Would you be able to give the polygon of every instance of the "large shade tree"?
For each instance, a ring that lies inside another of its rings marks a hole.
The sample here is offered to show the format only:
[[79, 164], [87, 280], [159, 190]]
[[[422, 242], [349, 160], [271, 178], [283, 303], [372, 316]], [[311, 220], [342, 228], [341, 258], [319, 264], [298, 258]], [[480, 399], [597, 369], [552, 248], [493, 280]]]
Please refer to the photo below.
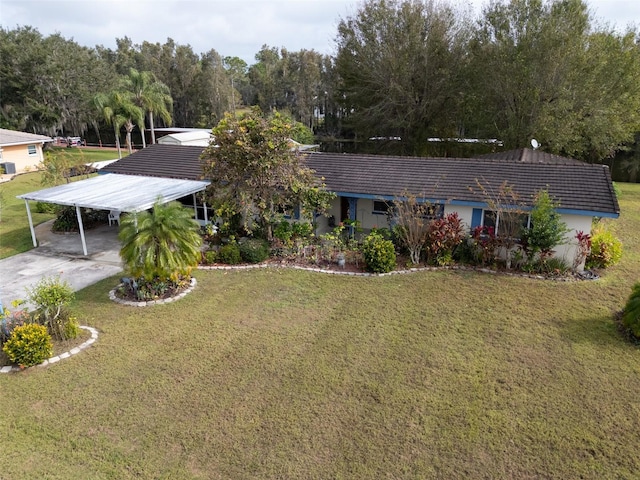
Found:
[[180, 276], [188, 276], [200, 259], [200, 246], [203, 240], [199, 233], [199, 225], [192, 217], [192, 212], [177, 202], [162, 204], [159, 199], [151, 210], [128, 215], [122, 219], [119, 235], [122, 245], [120, 253], [128, 273], [135, 278], [142, 278], [148, 281], [178, 280]]
[[579, 0], [498, 0], [487, 5], [470, 44], [469, 86], [466, 95], [469, 115], [466, 121], [467, 129], [477, 135], [501, 138], [508, 149], [528, 146], [531, 139], [536, 138], [547, 151], [598, 162], [613, 153], [622, 143], [632, 140], [634, 132], [638, 130], [640, 115], [640, 53], [633, 32], [621, 34], [603, 29], [595, 31], [586, 2]]
[[203, 152], [202, 159], [204, 174], [211, 182], [206, 193], [213, 206], [229, 215], [242, 214], [247, 230], [261, 229], [270, 241], [272, 237], [272, 225], [282, 218], [282, 212], [299, 204], [308, 213], [326, 208], [330, 197], [320, 182], [305, 165], [300, 153], [291, 146], [292, 123], [277, 112], [267, 118], [256, 107], [239, 119], [229, 114], [212, 130], [217, 141]]
[[428, 137], [437, 136], [453, 136], [456, 132], [456, 113], [460, 98], [460, 73], [465, 60], [462, 48], [464, 44], [464, 29], [460, 28], [453, 10], [446, 4], [433, 1], [391, 0], [367, 0], [354, 15], [340, 21], [338, 28], [336, 67], [340, 83], [340, 91], [348, 117], [345, 121], [362, 140], [371, 137], [401, 137], [403, 153], [422, 154]]

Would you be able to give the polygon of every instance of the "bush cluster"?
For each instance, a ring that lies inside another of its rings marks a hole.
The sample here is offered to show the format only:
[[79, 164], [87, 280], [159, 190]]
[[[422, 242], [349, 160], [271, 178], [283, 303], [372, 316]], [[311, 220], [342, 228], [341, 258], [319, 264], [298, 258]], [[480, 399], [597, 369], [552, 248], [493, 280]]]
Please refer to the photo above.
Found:
[[32, 366], [41, 363], [52, 355], [53, 347], [51, 337], [47, 331], [47, 328], [43, 325], [29, 323], [14, 328], [10, 338], [3, 344], [3, 350], [8, 356], [10, 361], [24, 367]]
[[622, 258], [622, 244], [620, 240], [614, 236], [612, 232], [602, 225], [596, 226], [591, 235], [591, 250], [586, 260], [585, 268], [606, 268], [615, 264]]
[[364, 258], [367, 270], [374, 273], [385, 273], [394, 270], [396, 266], [396, 254], [394, 245], [392, 241], [386, 240], [378, 232], [371, 232], [365, 239], [362, 247], [362, 251]]
[[240, 250], [238, 244], [234, 242], [223, 246], [218, 250], [217, 256], [217, 260], [221, 263], [232, 265], [241, 263], [242, 259], [241, 258]]
[[624, 308], [622, 319], [623, 324], [627, 327], [636, 338], [640, 339], [640, 281], [633, 286], [631, 295], [629, 297]]
[[28, 291], [28, 299], [35, 305], [34, 319], [39, 323], [47, 327], [50, 334], [55, 338], [60, 340], [64, 340], [76, 337], [78, 332], [77, 321], [72, 317], [68, 308], [75, 296], [73, 291], [68, 283], [62, 281], [58, 278], [44, 278]]
[[244, 262], [251, 263], [259, 263], [265, 261], [269, 256], [269, 247], [267, 241], [256, 238], [252, 238], [244, 241], [238, 245], [241, 258]]

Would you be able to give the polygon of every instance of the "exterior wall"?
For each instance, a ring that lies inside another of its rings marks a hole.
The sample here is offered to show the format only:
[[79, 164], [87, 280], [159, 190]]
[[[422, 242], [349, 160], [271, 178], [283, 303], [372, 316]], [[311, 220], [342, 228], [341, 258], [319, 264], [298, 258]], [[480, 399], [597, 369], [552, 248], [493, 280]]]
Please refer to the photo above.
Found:
[[[569, 231], [566, 235], [566, 243], [556, 247], [554, 256], [564, 261], [568, 266], [572, 267], [577, 251], [577, 243], [574, 237], [579, 230], [591, 234], [592, 217], [573, 214], [561, 214], [561, 220], [566, 224]], [[373, 200], [359, 198], [357, 205], [357, 218], [361, 223], [361, 227], [366, 231], [376, 227], [380, 228], [389, 227], [388, 216], [373, 213]], [[317, 218], [317, 234], [325, 233], [331, 230], [327, 217], [333, 216], [337, 225], [340, 220], [341, 208], [341, 200], [338, 196], [332, 203], [331, 207], [325, 216]], [[444, 209], [444, 215], [457, 212], [466, 228], [468, 234], [471, 230], [473, 207], [457, 205], [445, 204]], [[582, 264], [579, 269], [583, 268]]]
[[38, 143], [29, 145], [36, 145], [36, 155], [29, 155], [28, 150], [28, 145], [20, 145], [6, 146], [1, 147], [1, 155], [2, 159], [0, 163], [10, 162], [15, 164], [16, 169], [16, 173], [22, 173], [31, 170], [36, 170], [39, 164], [44, 161], [42, 145], [43, 144]]
[[[575, 236], [578, 231], [582, 231], [585, 233], [591, 233], [592, 221], [592, 217], [570, 214], [561, 214], [561, 220], [566, 223], [569, 230], [565, 237], [566, 239], [566, 243], [556, 247], [554, 256], [563, 260], [568, 266], [572, 267], [577, 251], [577, 244]], [[577, 270], [582, 270], [585, 265], [580, 265]]]

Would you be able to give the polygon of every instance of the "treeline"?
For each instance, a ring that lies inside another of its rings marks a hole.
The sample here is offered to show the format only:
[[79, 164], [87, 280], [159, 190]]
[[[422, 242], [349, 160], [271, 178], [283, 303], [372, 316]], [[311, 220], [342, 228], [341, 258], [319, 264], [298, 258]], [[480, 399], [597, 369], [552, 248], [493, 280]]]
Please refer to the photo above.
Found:
[[226, 112], [257, 104], [265, 111], [286, 109], [292, 117], [313, 129], [319, 139], [336, 148], [354, 151], [383, 151], [416, 155], [469, 153], [453, 142], [437, 143], [432, 139], [471, 138], [502, 140], [504, 148], [525, 148], [534, 137], [546, 151], [593, 162], [611, 161], [616, 153], [623, 153], [626, 173], [638, 173], [640, 154], [634, 137], [640, 130], [640, 52], [638, 31], [630, 29], [622, 34], [592, 18], [587, 3], [581, 0], [504, 0], [487, 3], [479, 19], [473, 21], [442, 1], [368, 0], [337, 24], [335, 57], [308, 50], [293, 51], [264, 45], [251, 66], [238, 57], [225, 57], [213, 49], [197, 55], [190, 46], [173, 42], [133, 44], [129, 38], [117, 39], [116, 49], [82, 46], [57, 34], [45, 37], [30, 26], [0, 31], [0, 123], [5, 127], [41, 133], [81, 135], [103, 126], [104, 116], [95, 110], [95, 94], [112, 91], [131, 70], [150, 72], [171, 91], [173, 125], [184, 127], [214, 127]]

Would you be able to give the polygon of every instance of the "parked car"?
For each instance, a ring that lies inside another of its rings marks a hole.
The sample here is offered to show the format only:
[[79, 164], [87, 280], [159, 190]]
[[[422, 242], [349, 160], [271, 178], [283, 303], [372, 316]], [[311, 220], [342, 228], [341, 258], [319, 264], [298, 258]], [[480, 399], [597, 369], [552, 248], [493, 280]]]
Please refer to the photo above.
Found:
[[81, 137], [67, 137], [67, 147], [80, 146], [84, 145], [83, 144]]

